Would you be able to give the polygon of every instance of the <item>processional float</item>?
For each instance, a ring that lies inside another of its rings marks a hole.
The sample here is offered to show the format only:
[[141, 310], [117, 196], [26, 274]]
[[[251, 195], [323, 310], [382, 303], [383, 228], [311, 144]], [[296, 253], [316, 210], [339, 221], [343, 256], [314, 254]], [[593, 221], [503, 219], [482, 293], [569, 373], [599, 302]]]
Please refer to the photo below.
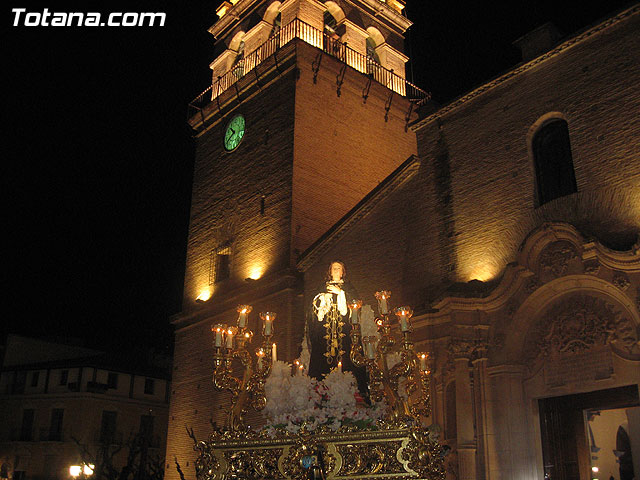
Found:
[[[361, 335], [361, 299], [349, 302], [351, 330], [351, 361], [357, 367], [367, 367], [371, 406], [362, 403], [354, 408], [347, 395], [347, 407], [336, 410], [330, 404], [349, 380], [338, 367], [326, 377], [325, 384], [303, 377], [303, 365], [293, 365], [293, 373], [288, 365], [277, 361], [277, 345], [271, 342], [276, 314], [272, 312], [259, 313], [262, 323], [262, 344], [255, 349], [255, 359], [248, 349], [254, 333], [248, 328], [248, 317], [253, 307], [240, 304], [236, 326], [213, 325], [214, 365], [213, 381], [215, 389], [231, 391], [231, 403], [223, 429], [216, 427], [207, 440], [196, 442], [194, 448], [198, 453], [196, 472], [198, 480], [263, 479], [426, 479], [441, 480], [445, 478], [444, 457], [447, 449], [437, 441], [437, 433], [424, 425], [424, 419], [431, 415], [430, 392], [430, 361], [428, 353], [415, 353], [412, 340], [411, 307], [398, 307], [394, 311], [399, 329], [395, 328], [389, 304], [390, 291], [376, 292], [379, 315], [375, 319], [377, 335]], [[245, 426], [243, 419], [249, 409], [264, 410], [269, 401], [265, 387], [269, 381], [282, 382], [274, 387], [276, 391], [289, 390], [298, 392], [297, 401], [305, 401], [305, 394], [310, 397], [303, 417], [286, 414], [280, 415], [280, 424], [257, 431]], [[275, 369], [280, 378], [269, 378]], [[299, 395], [301, 384], [304, 394]]]

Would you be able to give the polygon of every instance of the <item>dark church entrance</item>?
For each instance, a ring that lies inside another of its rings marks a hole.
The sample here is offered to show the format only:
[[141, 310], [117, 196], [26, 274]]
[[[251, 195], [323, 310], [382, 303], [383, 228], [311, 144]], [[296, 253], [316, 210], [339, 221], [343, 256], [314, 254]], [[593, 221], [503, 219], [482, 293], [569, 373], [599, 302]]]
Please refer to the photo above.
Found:
[[[610, 449], [603, 449], [596, 444], [590, 422], [604, 411], [637, 406], [640, 404], [637, 385], [628, 386], [579, 394], [547, 398], [538, 400], [541, 429], [542, 447], [545, 479], [554, 480], [588, 480], [596, 478], [600, 480], [628, 480], [633, 479], [633, 469], [629, 478], [628, 469], [630, 464], [632, 468], [630, 451], [617, 450], [617, 446], [631, 450], [623, 444], [626, 431], [613, 425], [612, 441], [617, 453]], [[606, 454], [618, 455], [618, 461], [615, 466], [616, 470], [612, 472], [599, 471], [599, 467], [595, 466], [596, 470], [592, 470], [597, 463], [600, 456]]]

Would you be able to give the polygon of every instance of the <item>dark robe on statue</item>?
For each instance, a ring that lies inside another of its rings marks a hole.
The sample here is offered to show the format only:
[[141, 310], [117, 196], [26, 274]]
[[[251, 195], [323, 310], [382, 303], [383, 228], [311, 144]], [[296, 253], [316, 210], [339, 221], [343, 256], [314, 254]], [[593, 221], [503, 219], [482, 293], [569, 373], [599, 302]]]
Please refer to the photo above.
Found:
[[337, 294], [329, 293], [327, 287], [331, 282], [324, 283], [317, 291], [308, 314], [308, 339], [310, 355], [309, 375], [319, 380], [333, 369], [337, 367], [338, 361], [342, 361], [342, 369], [353, 373], [358, 383], [358, 388], [365, 401], [369, 398], [365, 367], [355, 367], [350, 359], [351, 341], [350, 335], [351, 327], [349, 320], [350, 310], [346, 307], [351, 300], [358, 298], [357, 290], [346, 280], [344, 283], [333, 283], [344, 291], [344, 304]]

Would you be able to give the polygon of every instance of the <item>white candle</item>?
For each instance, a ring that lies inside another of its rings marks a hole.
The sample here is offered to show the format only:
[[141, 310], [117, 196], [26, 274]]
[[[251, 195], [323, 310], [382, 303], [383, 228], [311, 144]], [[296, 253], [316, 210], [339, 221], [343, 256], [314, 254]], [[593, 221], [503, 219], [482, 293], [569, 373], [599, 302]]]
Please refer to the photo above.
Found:
[[298, 371], [301, 376], [303, 375], [304, 366], [301, 363], [298, 368]]
[[277, 350], [276, 343], [273, 343], [272, 346], [272, 361], [274, 364], [277, 360]]
[[261, 312], [260, 317], [263, 321], [263, 336], [269, 336], [273, 334], [273, 322], [276, 318], [276, 314], [272, 312]]
[[420, 365], [420, 369], [424, 371], [428, 370], [427, 362], [428, 356], [429, 355], [423, 354], [419, 357]]
[[258, 369], [261, 369], [262, 367], [264, 352], [262, 348], [261, 348], [256, 352], [257, 358], [257, 365]]
[[293, 371], [294, 376], [297, 376], [300, 372], [299, 368], [300, 362], [297, 360], [295, 360], [294, 365], [294, 373]]
[[388, 313], [387, 303], [386, 298], [382, 297], [380, 300], [379, 304], [380, 308], [380, 312], [381, 314], [385, 314]]
[[215, 347], [220, 347], [222, 346], [223, 338], [224, 327], [221, 325], [216, 325], [212, 330], [214, 331], [215, 335], [214, 343]]
[[342, 373], [342, 363], [340, 360], [337, 365], [338, 369], [338, 372], [341, 373]]
[[247, 325], [248, 320], [248, 316], [251, 310], [251, 306], [245, 305], [240, 305], [237, 310], [239, 315], [237, 323], [239, 328], [245, 328]]
[[229, 349], [233, 349], [233, 339], [234, 341], [235, 332], [233, 329], [229, 328], [226, 332], [225, 346]]
[[399, 316], [400, 320], [401, 331], [404, 332], [408, 331], [410, 328], [409, 322], [406, 314], [402, 314]]
[[367, 357], [367, 358], [372, 360], [375, 359], [376, 349], [375, 337], [371, 336], [363, 338], [363, 342], [365, 347], [365, 353]]

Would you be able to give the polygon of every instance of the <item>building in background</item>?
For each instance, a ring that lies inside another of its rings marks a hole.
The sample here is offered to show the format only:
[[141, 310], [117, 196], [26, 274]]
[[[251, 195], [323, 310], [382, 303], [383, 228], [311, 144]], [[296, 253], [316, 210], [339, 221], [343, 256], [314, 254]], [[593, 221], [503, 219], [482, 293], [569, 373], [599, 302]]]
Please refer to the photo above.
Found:
[[74, 346], [65, 345], [13, 335], [8, 336], [0, 379], [0, 464], [4, 478], [23, 479], [64, 479], [70, 477], [69, 467], [84, 462], [98, 464], [103, 457], [98, 453], [107, 449], [109, 455], [119, 450], [108, 462], [119, 472], [127, 463], [127, 456], [132, 445], [137, 449], [136, 468], [142, 463], [147, 468], [164, 457], [168, 408], [170, 360], [135, 355], [124, 357]]
[[[254, 304], [254, 311], [277, 311], [275, 339], [284, 360], [296, 359], [312, 291], [333, 259], [345, 261], [350, 279], [370, 305], [376, 290], [391, 289], [394, 305], [412, 304], [417, 348], [433, 353], [433, 422], [442, 427], [442, 438], [454, 449], [448, 460], [452, 479], [543, 479], [590, 478], [601, 457], [590, 453], [587, 424], [594, 416], [628, 419], [620, 425], [638, 453], [640, 362], [640, 142], [640, 6], [634, 6], [560, 43], [547, 26], [520, 40], [524, 61], [512, 70], [434, 112], [424, 107], [427, 96], [403, 80], [402, 35], [409, 25], [400, 2], [288, 0], [222, 3], [219, 21], [209, 30], [226, 47], [212, 64], [214, 84], [192, 104], [190, 123], [196, 132], [196, 159], [183, 310], [174, 320], [177, 329], [167, 455], [192, 466], [195, 455], [183, 425], [192, 426], [197, 437], [207, 437], [213, 420], [221, 424], [228, 395], [213, 392], [210, 325], [234, 322], [236, 304]], [[167, 466], [167, 477], [177, 479], [175, 468]]]

